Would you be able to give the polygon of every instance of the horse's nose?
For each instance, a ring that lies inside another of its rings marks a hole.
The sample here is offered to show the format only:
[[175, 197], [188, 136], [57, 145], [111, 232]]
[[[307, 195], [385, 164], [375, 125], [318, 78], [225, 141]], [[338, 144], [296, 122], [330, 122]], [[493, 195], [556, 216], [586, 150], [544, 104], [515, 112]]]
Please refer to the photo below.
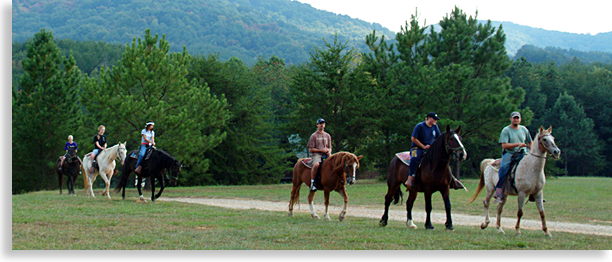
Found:
[[559, 159], [561, 153], [560, 149], [557, 148], [553, 150], [553, 156], [555, 159]]

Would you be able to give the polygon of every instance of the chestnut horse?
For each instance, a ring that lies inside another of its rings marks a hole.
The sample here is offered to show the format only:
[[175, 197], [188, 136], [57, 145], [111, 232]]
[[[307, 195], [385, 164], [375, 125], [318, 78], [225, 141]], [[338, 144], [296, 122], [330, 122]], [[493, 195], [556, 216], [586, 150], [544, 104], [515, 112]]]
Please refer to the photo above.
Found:
[[[532, 147], [519, 163], [516, 168], [515, 177], [515, 184], [514, 188], [510, 186], [504, 186], [504, 197], [497, 209], [497, 220], [496, 227], [499, 233], [505, 233], [501, 227], [501, 214], [508, 195], [518, 195], [518, 210], [517, 215], [518, 219], [515, 228], [517, 236], [521, 234], [520, 229], [520, 221], [523, 214], [523, 209], [526, 197], [533, 197], [540, 214], [542, 224], [542, 228], [546, 236], [551, 236], [546, 225], [544, 208], [543, 207], [543, 190], [546, 181], [544, 171], [547, 153], [550, 153], [557, 160], [560, 156], [561, 150], [556, 146], [552, 132], [552, 125], [546, 130], [541, 126], [534, 142], [536, 146]], [[469, 204], [473, 202], [486, 185], [486, 193], [484, 201], [485, 215], [485, 220], [481, 225], [481, 229], [485, 229], [490, 222], [489, 217], [489, 210], [490, 200], [495, 192], [495, 187], [499, 179], [498, 169], [490, 165], [496, 160], [492, 159], [484, 159], [481, 163], [481, 173], [479, 185], [475, 193], [470, 199]], [[509, 185], [509, 180], [504, 184]]]
[[[332, 155], [321, 164], [318, 170], [321, 176], [321, 183], [323, 187], [325, 202], [325, 209], [324, 218], [329, 221], [330, 219], [328, 211], [329, 201], [329, 196], [331, 191], [335, 191], [340, 193], [344, 200], [344, 206], [339, 216], [339, 220], [343, 221], [346, 215], [348, 199], [345, 186], [347, 182], [350, 185], [354, 184], [356, 180], [355, 175], [359, 166], [359, 161], [363, 156], [358, 157], [351, 153], [347, 152], [339, 152]], [[293, 216], [293, 208], [294, 204], [299, 203], [299, 196], [301, 185], [304, 182], [310, 189], [311, 169], [302, 163], [303, 158], [298, 160], [294, 167], [293, 174], [293, 188], [291, 193], [291, 197], [289, 205], [289, 216]], [[315, 191], [310, 191], [308, 198], [310, 209], [311, 217], [317, 219], [320, 217], [315, 212], [313, 202]]]
[[[449, 166], [452, 155], [457, 159], [463, 161], [467, 158], [467, 153], [461, 141], [460, 133], [461, 131], [461, 125], [454, 131], [447, 124], [445, 132], [436, 138], [428, 151], [423, 154], [421, 161], [415, 172], [415, 184], [414, 188], [408, 188], [409, 193], [409, 197], [406, 203], [407, 208], [407, 221], [406, 225], [410, 228], [416, 229], [418, 227], [413, 223], [412, 216], [412, 208], [418, 192], [423, 192], [425, 196], [426, 210], [426, 216], [425, 229], [434, 229], [431, 223], [430, 214], [432, 210], [431, 197], [433, 193], [439, 191], [444, 199], [447, 220], [445, 224], [447, 230], [453, 230], [451, 215], [451, 205], [449, 195], [450, 187], [453, 180]], [[408, 178], [409, 172], [409, 166], [405, 164], [396, 156], [391, 160], [387, 179], [388, 191], [385, 197], [385, 211], [379, 223], [380, 226], [386, 226], [388, 221], [388, 212], [390, 203], [395, 200], [396, 205], [402, 195], [400, 188]]]

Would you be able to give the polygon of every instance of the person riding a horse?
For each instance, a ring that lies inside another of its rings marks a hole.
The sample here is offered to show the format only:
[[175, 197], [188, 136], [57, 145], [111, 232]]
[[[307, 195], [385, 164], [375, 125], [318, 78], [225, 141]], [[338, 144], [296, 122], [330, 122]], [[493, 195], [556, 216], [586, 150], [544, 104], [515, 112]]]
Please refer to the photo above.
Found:
[[[61, 170], [65, 159], [67, 158], [71, 158], [73, 157], [77, 159], [79, 163], [79, 170], [82, 163], [82, 162], [80, 158], [75, 154], [78, 150], [78, 148], [77, 143], [73, 141], [73, 136], [69, 134], [68, 138], [68, 142], [65, 143], [64, 151], [65, 150], [66, 151], [65, 155], [61, 156], [60, 157], [60, 164], [58, 169]], [[74, 155], [69, 155], [69, 151], [71, 147], [74, 151]]]
[[90, 173], [94, 173], [95, 169], [93, 164], [96, 156], [97, 155], [101, 152], [106, 149], [107, 145], [107, 139], [105, 135], [104, 134], [105, 130], [105, 126], [101, 125], [98, 128], [98, 134], [94, 136], [94, 146], [95, 146], [91, 156], [91, 169]]
[[501, 203], [503, 199], [503, 186], [510, 168], [511, 160], [516, 153], [515, 161], [520, 161], [523, 157], [527, 148], [531, 148], [533, 141], [528, 129], [524, 126], [520, 125], [521, 119], [521, 114], [515, 111], [511, 113], [510, 117], [511, 119], [511, 125], [504, 127], [500, 135], [499, 142], [503, 147], [501, 165], [499, 169], [499, 180], [496, 186], [496, 189], [494, 197], [496, 198], [495, 203]]
[[140, 164], [142, 161], [145, 155], [147, 149], [149, 145], [155, 146], [154, 137], [155, 137], [155, 133], [153, 130], [154, 126], [154, 122], [149, 120], [146, 124], [145, 128], [141, 132], [142, 139], [141, 140], [141, 144], [140, 148], [139, 155], [134, 172], [140, 175], [141, 173], [142, 167]]
[[318, 169], [323, 157], [326, 158], [331, 155], [332, 150], [331, 143], [331, 137], [328, 133], [324, 131], [325, 125], [325, 121], [323, 118], [319, 118], [316, 123], [317, 129], [311, 136], [307, 145], [307, 146], [312, 154], [312, 158], [310, 162], [312, 166], [311, 173], [311, 184], [310, 191], [316, 191], [317, 189], [314, 182]]
[[407, 180], [405, 184], [408, 187], [413, 187], [415, 178], [415, 172], [420, 162], [422, 156], [431, 145], [434, 141], [441, 133], [436, 123], [440, 119], [436, 113], [431, 112], [426, 115], [426, 121], [418, 123], [415, 127], [412, 133], [411, 140], [412, 139], [410, 156], [411, 156], [409, 168], [409, 175]]

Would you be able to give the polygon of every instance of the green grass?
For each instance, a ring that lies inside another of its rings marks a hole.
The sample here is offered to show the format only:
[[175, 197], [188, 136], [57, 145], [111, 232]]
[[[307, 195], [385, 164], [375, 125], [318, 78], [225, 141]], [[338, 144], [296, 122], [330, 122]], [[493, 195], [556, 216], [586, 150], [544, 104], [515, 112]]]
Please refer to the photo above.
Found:
[[[296, 213], [294, 217], [288, 217], [286, 212], [273, 212], [253, 210], [235, 210], [174, 202], [139, 203], [135, 201], [137, 194], [133, 189], [127, 192], [128, 200], [121, 200], [119, 194], [112, 194], [112, 201], [100, 196], [95, 199], [85, 197], [82, 190], [77, 190], [78, 196], [58, 195], [58, 191], [45, 191], [12, 196], [12, 248], [18, 250], [97, 249], [162, 249], [198, 250], [231, 249], [301, 250], [318, 249], [360, 249], [377, 250], [381, 249], [458, 250], [502, 249], [523, 250], [608, 250], [612, 245], [612, 238], [599, 236], [553, 232], [553, 238], [546, 238], [540, 230], [523, 230], [523, 236], [515, 236], [511, 229], [504, 235], [500, 235], [493, 229], [482, 230], [472, 227], [457, 225], [454, 232], [445, 231], [443, 225], [437, 225], [435, 231], [409, 230], [402, 221], [390, 221], [387, 227], [379, 227], [377, 219], [358, 218], [350, 215], [350, 206], [359, 205], [382, 209], [382, 199], [386, 191], [386, 185], [379, 182], [362, 180], [347, 189], [350, 199], [347, 219], [343, 222], [315, 220], [311, 219], [308, 213]], [[562, 178], [549, 180], [545, 190], [547, 214], [547, 220], [596, 224], [593, 219], [609, 226], [611, 199], [604, 197], [612, 181], [604, 178]], [[220, 186], [185, 188], [167, 188], [163, 197], [200, 197], [245, 198], [288, 202], [291, 185], [270, 185], [266, 186]], [[466, 180], [471, 192], [455, 191], [451, 194], [454, 213], [482, 215], [482, 204], [464, 205], [476, 186], [476, 181]], [[526, 211], [526, 218], [539, 219], [534, 204], [529, 204]], [[515, 217], [516, 202], [510, 202], [505, 209], [504, 216]], [[433, 211], [443, 212], [443, 202], [437, 197]], [[332, 205], [341, 205], [341, 196], [332, 193]], [[423, 197], [417, 199], [416, 211], [423, 211]], [[306, 189], [301, 192], [302, 210], [306, 207]], [[323, 201], [323, 195], [318, 193], [315, 200], [319, 206]], [[399, 210], [404, 210], [404, 206], [394, 206]], [[96, 189], [95, 193], [100, 195], [101, 189]], [[148, 198], [151, 192], [144, 192]]]

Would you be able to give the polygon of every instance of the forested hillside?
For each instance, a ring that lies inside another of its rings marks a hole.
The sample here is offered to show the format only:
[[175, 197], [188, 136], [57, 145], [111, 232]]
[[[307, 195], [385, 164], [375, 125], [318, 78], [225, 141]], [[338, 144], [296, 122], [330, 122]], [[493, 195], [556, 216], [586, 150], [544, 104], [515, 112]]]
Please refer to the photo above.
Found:
[[524, 45], [515, 55], [515, 60], [524, 57], [530, 62], [537, 63], [549, 62], [553, 61], [558, 64], [562, 64], [570, 62], [575, 58], [587, 64], [596, 63], [612, 63], [612, 53], [595, 51], [586, 52], [573, 49], [566, 49], [551, 47], [541, 48], [531, 45]]
[[258, 56], [268, 57], [274, 54], [290, 64], [297, 64], [308, 60], [311, 48], [322, 44], [322, 38], [332, 39], [336, 32], [341, 41], [350, 40], [350, 44], [362, 51], [368, 50], [364, 42], [365, 36], [374, 30], [392, 39], [395, 34], [378, 24], [373, 24], [346, 16], [319, 10], [296, 1], [280, 0], [164, 0], [159, 1], [141, 0], [119, 0], [115, 1], [97, 0], [78, 1], [58, 0], [14, 0], [12, 8], [12, 41], [22, 42], [30, 38], [42, 28], [53, 32], [56, 39], [95, 40], [125, 44], [142, 35], [145, 29], [150, 28], [152, 33], [165, 34], [173, 52], [181, 51], [184, 45], [191, 54], [201, 54], [218, 53], [222, 61], [234, 56], [249, 64], [253, 64]]

